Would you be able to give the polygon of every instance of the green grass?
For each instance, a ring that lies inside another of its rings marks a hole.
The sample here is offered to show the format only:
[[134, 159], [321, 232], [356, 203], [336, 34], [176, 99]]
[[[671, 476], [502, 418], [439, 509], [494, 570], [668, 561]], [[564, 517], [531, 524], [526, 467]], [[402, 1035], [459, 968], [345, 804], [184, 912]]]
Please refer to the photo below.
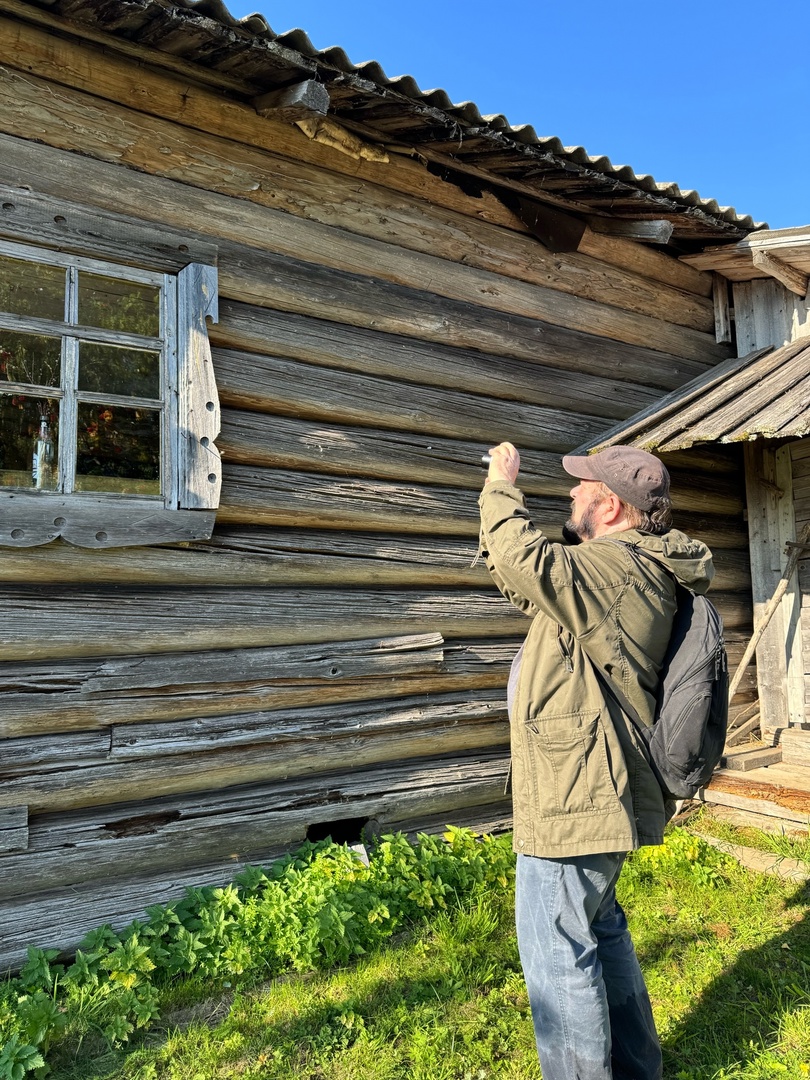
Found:
[[[67, 1042], [50, 1058], [53, 1080], [388, 1080], [538, 1080], [540, 1075], [514, 937], [511, 889], [492, 888], [487, 894], [435, 915], [429, 925], [406, 931], [358, 960], [333, 970], [300, 973], [208, 997], [204, 981], [181, 982], [164, 1000], [162, 1022], [117, 1049], [91, 1033], [79, 1044]], [[666, 1080], [800, 1080], [810, 1074], [810, 892], [775, 877], [752, 874], [681, 829], [663, 849], [643, 849], [627, 863], [619, 888], [646, 976], [664, 1049]], [[808, 843], [781, 841], [780, 853], [808, 860]], [[723, 825], [725, 838], [752, 846], [749, 838]]]

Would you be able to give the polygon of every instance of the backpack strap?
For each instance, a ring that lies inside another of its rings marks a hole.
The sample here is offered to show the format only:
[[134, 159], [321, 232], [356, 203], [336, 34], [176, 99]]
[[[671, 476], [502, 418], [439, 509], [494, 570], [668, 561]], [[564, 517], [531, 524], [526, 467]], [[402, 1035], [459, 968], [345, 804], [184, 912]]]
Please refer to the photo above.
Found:
[[[643, 737], [647, 738], [652, 726], [645, 724], [636, 708], [632, 704], [624, 693], [610, 677], [607, 671], [583, 648], [583, 652], [591, 664], [603, 688], [617, 703]], [[642, 555], [666, 572], [676, 585], [676, 604], [677, 602], [677, 590], [680, 584], [674, 573], [659, 560], [640, 549], [635, 542], [628, 542], [608, 536], [602, 538], [613, 544], [626, 550], [639, 561]]]

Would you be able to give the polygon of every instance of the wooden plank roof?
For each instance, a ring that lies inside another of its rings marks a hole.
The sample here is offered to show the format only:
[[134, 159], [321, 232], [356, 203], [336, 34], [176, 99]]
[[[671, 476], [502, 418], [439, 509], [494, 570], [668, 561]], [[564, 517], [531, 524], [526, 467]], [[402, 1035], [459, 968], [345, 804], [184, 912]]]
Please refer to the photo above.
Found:
[[68, 33], [84, 30], [98, 42], [100, 33], [123, 48], [148, 48], [154, 56], [215, 81], [226, 91], [253, 103], [312, 79], [328, 91], [328, 117], [366, 142], [390, 153], [405, 153], [464, 189], [504, 192], [584, 217], [592, 227], [639, 223], [650, 231], [650, 243], [674, 243], [681, 252], [695, 251], [707, 244], [736, 241], [760, 226], [749, 217], [674, 183], [661, 183], [624, 165], [615, 165], [605, 156], [591, 156], [580, 146], [564, 146], [558, 138], [539, 136], [530, 125], [512, 126], [504, 115], [482, 115], [473, 102], [454, 104], [443, 89], [422, 91], [411, 76], [389, 78], [377, 61], [354, 65], [340, 47], [316, 50], [302, 29], [277, 35], [260, 14], [237, 20], [220, 0], [48, 0], [15, 0], [15, 12], [27, 11], [35, 21], [63, 20]]
[[810, 338], [805, 337], [776, 349], [761, 349], [718, 365], [629, 419], [615, 426], [598, 439], [580, 446], [577, 452], [596, 451], [612, 445], [632, 445], [657, 453], [686, 449], [696, 444], [741, 442], [761, 438], [801, 437], [810, 434]]

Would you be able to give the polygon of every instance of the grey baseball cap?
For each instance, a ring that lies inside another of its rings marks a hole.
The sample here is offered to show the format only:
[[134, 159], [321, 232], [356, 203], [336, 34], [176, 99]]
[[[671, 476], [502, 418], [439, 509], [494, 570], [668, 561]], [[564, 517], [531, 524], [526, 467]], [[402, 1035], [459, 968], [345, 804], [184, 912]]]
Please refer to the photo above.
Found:
[[661, 500], [669, 500], [670, 478], [666, 468], [658, 458], [641, 449], [624, 446], [613, 446], [592, 455], [579, 456], [567, 455], [562, 458], [563, 469], [575, 478], [602, 482], [625, 503], [647, 512], [660, 508]]

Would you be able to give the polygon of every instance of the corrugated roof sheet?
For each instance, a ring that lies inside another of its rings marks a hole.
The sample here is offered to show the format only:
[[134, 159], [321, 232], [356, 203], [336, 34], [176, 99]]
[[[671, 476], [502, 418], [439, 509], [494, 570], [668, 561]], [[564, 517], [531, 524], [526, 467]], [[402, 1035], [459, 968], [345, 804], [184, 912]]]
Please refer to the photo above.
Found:
[[[659, 182], [647, 174], [636, 174], [629, 165], [614, 165], [607, 156], [592, 156], [581, 146], [564, 146], [558, 137], [539, 136], [531, 125], [512, 126], [503, 114], [482, 115], [473, 101], [454, 104], [443, 89], [422, 90], [410, 75], [389, 78], [376, 60], [355, 65], [341, 48], [316, 49], [303, 29], [296, 29], [277, 35], [261, 13], [236, 19], [221, 0], [139, 0], [137, 18], [146, 21], [147, 9], [158, 4], [164, 13], [173, 8], [197, 19], [212, 20], [233, 34], [297, 54], [317, 70], [320, 76], [341, 74], [351, 80], [352, 105], [358, 104], [356, 94], [364, 87], [419, 107], [423, 119], [444, 128], [438, 141], [447, 141], [454, 126], [465, 140], [483, 139], [488, 144], [480, 159], [468, 159], [479, 168], [501, 168], [501, 174], [530, 182], [539, 157], [553, 159], [563, 175], [544, 173], [552, 182], [543, 189], [551, 192], [557, 182], [560, 195], [582, 200], [594, 211], [641, 220], [655, 216], [656, 207], [664, 217], [669, 209], [690, 239], [687, 227], [706, 217], [744, 233], [763, 226], [750, 217], [672, 182]], [[113, 7], [134, 8], [127, 18], [129, 38], [138, 39], [131, 31], [136, 20], [135, 5], [124, 0], [118, 5], [107, 0], [101, 15], [94, 13], [94, 20], [100, 26], [107, 17], [114, 26]], [[207, 51], [196, 58], [223, 72], [229, 70], [228, 56]], [[616, 198], [624, 185], [651, 198], [619, 207]], [[91, 10], [92, 3], [66, 0], [73, 18]], [[232, 43], [233, 60], [244, 61], [244, 41]], [[375, 115], [360, 108], [361, 119], [374, 128]], [[150, 42], [156, 48], [168, 48], [157, 34]], [[418, 132], [415, 141], [431, 142], [425, 132]], [[504, 153], [510, 158], [508, 175], [504, 170], [502, 158]], [[170, 50], [182, 54], [182, 47], [173, 39]], [[50, 0], [52, 10], [60, 8], [62, 0]], [[573, 184], [566, 184], [565, 169], [571, 171]], [[589, 184], [598, 190], [582, 192]], [[386, 124], [381, 125], [381, 137], [385, 134]]]
[[595, 451], [616, 444], [632, 445], [657, 453], [686, 449], [696, 444], [741, 442], [761, 438], [803, 437], [810, 434], [810, 338], [803, 338], [776, 349], [757, 350], [741, 358], [734, 358], [716, 367], [663, 398], [656, 404], [614, 427], [598, 440], [581, 446], [578, 452]]

